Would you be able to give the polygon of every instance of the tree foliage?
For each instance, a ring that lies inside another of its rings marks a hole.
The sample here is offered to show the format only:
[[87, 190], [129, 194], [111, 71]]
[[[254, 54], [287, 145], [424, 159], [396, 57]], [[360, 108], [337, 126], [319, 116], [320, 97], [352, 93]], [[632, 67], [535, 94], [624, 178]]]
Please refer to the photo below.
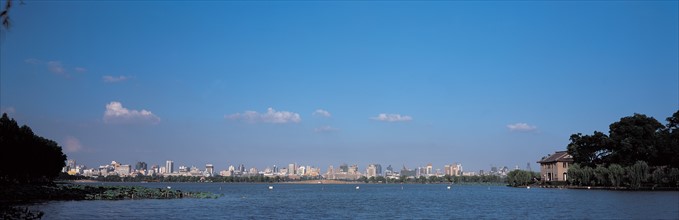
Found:
[[509, 185], [514, 186], [525, 186], [531, 184], [535, 182], [535, 178], [539, 176], [539, 173], [521, 170], [512, 170], [514, 171], [510, 171], [507, 175], [507, 181]]
[[649, 168], [647, 163], [643, 161], [637, 161], [634, 165], [627, 167], [627, 172], [630, 183], [630, 187], [634, 189], [636, 189], [640, 188], [642, 183], [647, 181], [647, 180], [649, 176]]
[[39, 136], [34, 134], [30, 127], [24, 125], [20, 127], [14, 119], [10, 119], [5, 112], [0, 119], [0, 147], [3, 148], [0, 157], [0, 183], [45, 183], [50, 182], [60, 174], [62, 168], [65, 164], [66, 157], [63, 153], [61, 148], [56, 142]]
[[641, 114], [635, 114], [632, 116], [620, 118], [620, 121], [614, 123], [609, 126], [610, 130], [610, 138], [612, 142], [611, 148], [612, 156], [611, 160], [622, 165], [631, 165], [636, 163], [636, 161], [645, 161], [653, 165], [665, 165], [655, 163], [658, 156], [658, 152], [661, 147], [662, 142], [659, 137], [660, 133], [665, 127], [655, 119]]
[[652, 117], [641, 114], [635, 114], [631, 116], [621, 118], [619, 121], [612, 123], [609, 127], [609, 135], [596, 131], [591, 135], [584, 135], [580, 133], [571, 135], [570, 142], [567, 147], [569, 154], [573, 156], [574, 163], [594, 168], [598, 165], [618, 164], [624, 166], [630, 166], [634, 164], [638, 161], [644, 161], [650, 166], [664, 166], [679, 167], [679, 128], [679, 110], [671, 116], [667, 118], [668, 125], [662, 124]]
[[597, 164], [605, 163], [611, 153], [610, 148], [610, 140], [607, 135], [599, 131], [595, 131], [593, 135], [583, 135], [580, 133], [574, 134], [570, 136], [571, 143], [567, 147], [569, 153], [577, 163], [587, 166], [593, 166]]
[[623, 180], [625, 173], [625, 169], [621, 166], [617, 164], [612, 164], [608, 167], [609, 173], [609, 182], [612, 186], [616, 187], [620, 187], [620, 186], [623, 181]]
[[609, 169], [607, 168], [603, 165], [597, 165], [593, 172], [596, 180], [596, 185], [602, 185], [600, 186], [608, 185], [608, 176], [610, 175], [609, 173]]

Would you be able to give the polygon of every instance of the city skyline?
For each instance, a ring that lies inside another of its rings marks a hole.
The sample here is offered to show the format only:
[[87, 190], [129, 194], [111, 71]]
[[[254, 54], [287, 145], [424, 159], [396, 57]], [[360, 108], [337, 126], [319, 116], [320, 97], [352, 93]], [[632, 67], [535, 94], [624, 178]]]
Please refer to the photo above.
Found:
[[512, 168], [505, 166], [490, 166], [486, 169], [475, 171], [464, 170], [462, 164], [458, 163], [446, 164], [440, 167], [435, 166], [430, 163], [425, 166], [408, 167], [404, 165], [396, 170], [392, 165], [388, 165], [383, 169], [382, 165], [378, 163], [367, 164], [363, 167], [353, 164], [342, 163], [336, 169], [334, 165], [329, 165], [325, 171], [319, 166], [292, 163], [280, 167], [276, 165], [268, 166], [264, 168], [250, 167], [243, 164], [225, 166], [221, 169], [216, 169], [212, 163], [206, 163], [203, 170], [200, 166], [179, 164], [176, 168], [174, 161], [170, 160], [165, 161], [165, 167], [155, 163], [149, 167], [146, 162], [138, 161], [134, 166], [113, 160], [110, 164], [103, 164], [91, 167], [77, 163], [74, 159], [69, 159], [62, 171], [72, 175], [91, 177], [104, 177], [112, 175], [121, 177], [134, 176], [191, 176], [208, 177], [221, 176], [252, 177], [256, 176], [269, 177], [277, 176], [294, 179], [305, 178], [316, 178], [336, 180], [356, 180], [362, 177], [384, 177], [393, 179], [408, 178], [428, 177], [433, 176], [441, 177], [446, 176], [483, 176], [490, 175], [505, 176], [511, 170], [522, 170], [533, 171], [529, 163], [525, 168], [521, 168], [517, 165]]
[[151, 158], [165, 159], [150, 164], [164, 165], [167, 159], [184, 165], [212, 163], [218, 171], [229, 163], [260, 167], [301, 162], [321, 167], [346, 163], [365, 166], [372, 163], [412, 167], [460, 163], [473, 172], [495, 165], [523, 167], [550, 153], [566, 149], [571, 133], [608, 132], [608, 126], [621, 118], [641, 112], [662, 122], [679, 108], [679, 3], [675, 1], [533, 2], [253, 2], [84, 2], [36, 1], [11, 7], [12, 28], [0, 33], [0, 109], [41, 136], [56, 141], [70, 158], [92, 167], [113, 159], [131, 164]]

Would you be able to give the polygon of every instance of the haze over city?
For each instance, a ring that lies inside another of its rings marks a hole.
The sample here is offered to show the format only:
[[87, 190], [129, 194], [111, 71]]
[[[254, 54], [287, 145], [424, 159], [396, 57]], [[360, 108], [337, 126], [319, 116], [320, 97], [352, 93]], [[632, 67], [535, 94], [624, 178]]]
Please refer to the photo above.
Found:
[[0, 111], [31, 127], [36, 134], [59, 142], [70, 160], [92, 167], [111, 162], [161, 164], [170, 159], [178, 165], [201, 166], [211, 162], [218, 171], [237, 164], [261, 168], [297, 163], [326, 169], [329, 165], [357, 164], [362, 168], [371, 163], [412, 168], [433, 164], [436, 168], [458, 162], [471, 172], [494, 166], [524, 167], [555, 151], [565, 150], [572, 133], [608, 132], [608, 124], [635, 113], [646, 114], [662, 122], [679, 108], [679, 6], [676, 1], [566, 2], [178, 2], [64, 2], [30, 1], [12, 6], [12, 29], [3, 30], [0, 40]]

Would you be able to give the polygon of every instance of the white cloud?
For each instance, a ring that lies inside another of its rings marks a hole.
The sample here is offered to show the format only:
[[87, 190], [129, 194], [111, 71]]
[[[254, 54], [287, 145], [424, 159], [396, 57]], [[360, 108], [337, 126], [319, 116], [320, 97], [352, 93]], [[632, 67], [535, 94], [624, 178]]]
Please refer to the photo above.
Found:
[[327, 111], [322, 109], [318, 109], [316, 110], [311, 114], [315, 116], [327, 117], [331, 117], [331, 114]]
[[394, 114], [380, 113], [378, 116], [374, 117], [373, 117], [370, 119], [381, 121], [391, 122], [410, 121], [412, 120], [412, 117], [407, 115]]
[[284, 123], [300, 123], [301, 119], [300, 115], [297, 113], [285, 111], [277, 111], [272, 108], [268, 108], [266, 113], [259, 113], [255, 111], [246, 111], [242, 113], [237, 113], [229, 115], [225, 115], [225, 119], [236, 120], [240, 120], [252, 123], [256, 123], [260, 122], [265, 123], [277, 123], [275, 124]]
[[510, 131], [523, 132], [528, 132], [536, 130], [537, 128], [536, 126], [527, 124], [528, 123], [514, 123], [516, 124], [511, 124], [507, 125], [507, 127]]
[[156, 124], [160, 122], [160, 118], [155, 115], [150, 111], [146, 110], [131, 110], [123, 107], [120, 102], [113, 101], [106, 105], [106, 110], [103, 119], [105, 123], [114, 124], [122, 124], [145, 123]]
[[82, 150], [83, 148], [82, 144], [80, 142], [77, 138], [71, 136], [67, 136], [64, 141], [64, 145], [66, 153], [67, 152], [77, 152]]
[[338, 131], [338, 129], [326, 125], [326, 126], [319, 127], [314, 129], [315, 132], [331, 132]]
[[66, 73], [64, 68], [60, 61], [49, 61], [47, 64], [49, 71], [53, 72], [54, 73], [61, 74], [65, 74]]
[[103, 81], [109, 83], [115, 83], [125, 81], [129, 79], [129, 77], [125, 76], [111, 76], [107, 75], [102, 77]]
[[83, 73], [87, 72], [87, 69], [82, 67], [77, 67], [76, 66], [75, 71], [79, 73]]

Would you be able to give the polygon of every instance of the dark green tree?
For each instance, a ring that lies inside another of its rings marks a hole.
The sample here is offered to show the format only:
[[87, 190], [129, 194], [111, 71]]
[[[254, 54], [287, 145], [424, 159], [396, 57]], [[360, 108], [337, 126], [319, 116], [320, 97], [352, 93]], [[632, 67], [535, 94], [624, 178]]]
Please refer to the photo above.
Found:
[[59, 174], [65, 165], [66, 155], [64, 155], [60, 146], [54, 141], [35, 135], [31, 129], [25, 125], [19, 127], [17, 122], [13, 119], [10, 119], [5, 112], [0, 119], [0, 148], [2, 148], [2, 154], [0, 154], [0, 183], [48, 183], [54, 180]]
[[574, 162], [586, 166], [593, 167], [597, 164], [606, 163], [609, 155], [611, 154], [610, 138], [605, 134], [596, 130], [593, 135], [583, 135], [580, 133], [571, 135], [570, 139], [571, 143], [567, 146], [568, 152], [573, 158]]
[[659, 134], [660, 142], [662, 142], [658, 144], [658, 153], [656, 161], [660, 164], [664, 165], [668, 165], [672, 167], [679, 168], [679, 110], [670, 117], [666, 118], [667, 123], [665, 127]]
[[661, 130], [666, 128], [655, 119], [642, 114], [635, 114], [632, 116], [624, 117], [609, 126], [610, 130], [611, 150], [611, 156], [613, 161], [624, 166], [628, 166], [636, 163], [637, 160], [645, 161], [653, 166], [663, 164], [657, 164], [661, 161], [656, 161], [658, 154], [658, 149], [661, 144], [658, 135]]

